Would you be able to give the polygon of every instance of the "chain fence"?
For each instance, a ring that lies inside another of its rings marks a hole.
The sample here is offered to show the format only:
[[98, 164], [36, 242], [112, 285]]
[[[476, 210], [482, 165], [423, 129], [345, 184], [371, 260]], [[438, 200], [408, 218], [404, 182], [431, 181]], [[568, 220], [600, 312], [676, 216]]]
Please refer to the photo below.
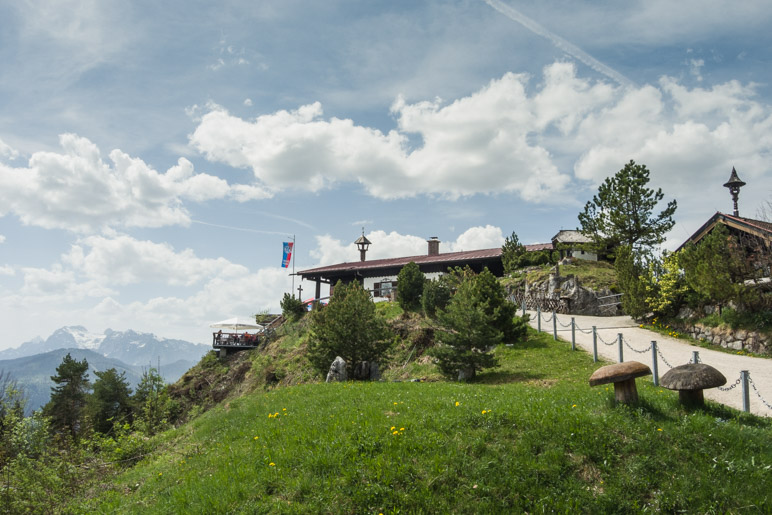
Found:
[[[576, 331], [586, 335], [595, 333], [595, 342], [599, 341], [606, 346], [611, 346], [620, 343], [619, 335], [625, 347], [637, 354], [642, 354], [655, 351], [656, 356], [653, 357], [655, 368], [659, 361], [670, 369], [675, 368], [666, 358], [655, 340], [643, 349], [636, 349], [629, 340], [620, 332], [617, 338], [611, 341], [605, 340], [600, 333], [598, 328], [594, 326], [589, 329], [584, 329], [577, 324], [573, 318], [567, 323], [560, 322], [556, 310], [544, 316], [541, 311], [537, 309], [538, 327], [541, 328], [541, 322], [548, 323], [554, 320], [556, 324], [551, 329], [543, 328], [543, 332], [554, 332], [557, 324], [563, 329], [572, 328], [572, 349], [576, 343], [573, 339]], [[742, 385], [743, 395], [743, 410], [749, 412], [748, 391], [752, 389], [762, 405], [772, 411], [772, 404], [765, 399], [752, 379], [748, 371], [742, 371], [740, 377], [732, 384], [726, 387], [717, 387], [721, 392], [728, 392]], [[698, 351], [694, 351], [689, 363], [703, 363]], [[633, 326], [623, 326], [621, 327], [602, 327], [603, 330], [630, 328]], [[620, 360], [622, 359], [621, 346], [620, 348]], [[745, 383], [742, 376], [746, 378]]]

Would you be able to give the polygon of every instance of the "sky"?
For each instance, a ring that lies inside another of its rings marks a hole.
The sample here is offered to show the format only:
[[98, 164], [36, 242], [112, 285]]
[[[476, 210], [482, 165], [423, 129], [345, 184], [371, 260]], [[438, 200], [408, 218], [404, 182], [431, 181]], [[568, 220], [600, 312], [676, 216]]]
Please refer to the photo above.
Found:
[[278, 311], [282, 295], [302, 285], [304, 299], [314, 290], [281, 267], [282, 242], [296, 239], [294, 270], [359, 259], [353, 241], [364, 232], [371, 242], [368, 259], [425, 254], [427, 237], [439, 237], [442, 252], [498, 247], [513, 230], [524, 244], [547, 242], [560, 230], [578, 227], [577, 215], [603, 181], [633, 159], [651, 170], [651, 185], [679, 203], [665, 248], [676, 248], [716, 211], [732, 212], [731, 200], [725, 187], [733, 166], [747, 186], [740, 191], [740, 215], [753, 218], [772, 197], [772, 14], [767, 1], [524, 1], [518, 0], [398, 1], [146, 1], [80, 0], [0, 2], [0, 298], [1, 349], [13, 347], [66, 325], [83, 325], [93, 332], [130, 329], [202, 343], [211, 341], [209, 323], [231, 317]]

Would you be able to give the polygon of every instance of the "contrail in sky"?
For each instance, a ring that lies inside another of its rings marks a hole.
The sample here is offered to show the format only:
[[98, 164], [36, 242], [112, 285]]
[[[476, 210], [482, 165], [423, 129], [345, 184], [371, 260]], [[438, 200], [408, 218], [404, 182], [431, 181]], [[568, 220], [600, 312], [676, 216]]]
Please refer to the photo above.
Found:
[[235, 227], [210, 223], [192, 219], [191, 222], [202, 225], [219, 228], [234, 230], [259, 234], [265, 234], [287, 236], [292, 236], [290, 233], [286, 232], [269, 231], [246, 228]]
[[483, 0], [490, 6], [502, 14], [514, 21], [520, 24], [535, 34], [543, 37], [549, 40], [557, 47], [585, 64], [591, 68], [613, 80], [623, 86], [630, 87], [636, 87], [635, 83], [617, 71], [602, 63], [579, 48], [561, 37], [553, 33], [541, 25], [500, 0]]

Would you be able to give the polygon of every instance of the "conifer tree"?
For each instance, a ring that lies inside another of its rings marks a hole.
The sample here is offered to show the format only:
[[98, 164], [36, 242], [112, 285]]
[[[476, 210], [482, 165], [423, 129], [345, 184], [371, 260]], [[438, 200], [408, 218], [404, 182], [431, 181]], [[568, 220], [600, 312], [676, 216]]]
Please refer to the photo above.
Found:
[[88, 411], [94, 430], [104, 434], [111, 431], [114, 424], [128, 420], [131, 412], [131, 390], [125, 376], [125, 372], [118, 373], [114, 367], [105, 371], [95, 372], [97, 378], [93, 385], [93, 391], [88, 400]]
[[593, 238], [601, 253], [612, 253], [616, 247], [626, 245], [632, 248], [634, 254], [647, 253], [655, 246], [664, 242], [666, 233], [672, 228], [675, 222], [672, 217], [678, 205], [674, 199], [656, 216], [653, 210], [664, 197], [661, 188], [655, 191], [647, 187], [649, 180], [649, 171], [645, 165], [638, 165], [632, 160], [612, 177], [608, 177], [600, 186], [598, 192], [578, 216], [582, 227], [582, 232]]
[[424, 275], [416, 263], [411, 261], [402, 268], [397, 277], [397, 300], [401, 307], [406, 311], [417, 311], [421, 306], [421, 298], [426, 280]]
[[88, 364], [85, 358], [81, 361], [77, 361], [68, 353], [63, 359], [61, 364], [57, 367], [55, 376], [51, 376], [51, 380], [56, 384], [51, 390], [51, 398], [43, 409], [44, 415], [51, 417], [52, 428], [67, 431], [76, 440], [82, 425], [84, 411], [90, 386], [88, 375]]
[[446, 309], [439, 312], [439, 318], [442, 328], [437, 337], [443, 345], [432, 349], [431, 354], [438, 359], [438, 366], [445, 375], [452, 377], [458, 375], [459, 379], [468, 380], [474, 378], [478, 370], [495, 366], [497, 362], [494, 356], [489, 352], [493, 346], [503, 342], [511, 342], [524, 335], [526, 325], [514, 323], [516, 307], [506, 300], [504, 290], [493, 274], [486, 268], [478, 275], [466, 276], [459, 286]]
[[383, 356], [391, 343], [385, 321], [376, 313], [374, 304], [368, 292], [356, 281], [346, 284], [339, 281], [334, 288], [334, 293], [328, 305], [313, 313], [308, 348], [308, 358], [319, 372], [326, 373], [336, 356], [342, 357], [346, 362], [348, 375], [352, 378], [355, 367], [363, 361], [376, 362]]

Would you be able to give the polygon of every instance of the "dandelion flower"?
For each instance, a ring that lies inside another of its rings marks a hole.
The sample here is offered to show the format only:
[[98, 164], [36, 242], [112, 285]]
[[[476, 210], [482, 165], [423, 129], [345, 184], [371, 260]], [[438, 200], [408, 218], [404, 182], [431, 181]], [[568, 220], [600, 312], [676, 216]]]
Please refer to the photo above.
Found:
[[404, 431], [405, 429], [406, 428], [402, 427], [401, 426], [400, 431]]
[[657, 431], [661, 431], [660, 432], [664, 430], [662, 428], [658, 428]]
[[390, 429], [391, 431], [392, 429], [392, 431], [396, 429], [395, 425], [394, 427], [393, 425]]
[[457, 408], [460, 404], [459, 400], [458, 402], [457, 400], [455, 403], [455, 406], [457, 406]]
[[572, 407], [573, 408], [577, 407], [577, 405], [575, 404], [573, 404]]
[[269, 466], [274, 467], [275, 465], [275, 463], [274, 462], [270, 462], [269, 465]]
[[259, 436], [256, 436], [252, 439], [257, 440], [259, 439]]
[[481, 412], [483, 415], [487, 413], [487, 411], [486, 410], [482, 410], [482, 412]]

